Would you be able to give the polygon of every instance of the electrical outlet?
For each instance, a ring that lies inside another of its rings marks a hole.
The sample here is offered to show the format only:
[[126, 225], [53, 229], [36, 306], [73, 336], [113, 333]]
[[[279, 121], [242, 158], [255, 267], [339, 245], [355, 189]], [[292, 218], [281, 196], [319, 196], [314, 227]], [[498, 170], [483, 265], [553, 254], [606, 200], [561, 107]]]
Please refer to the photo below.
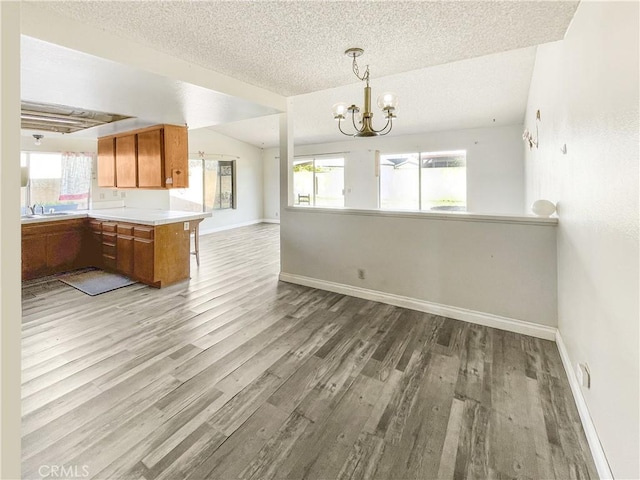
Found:
[[102, 201], [103, 200], [105, 199], [105, 195], [104, 193], [100, 193], [99, 197]]
[[184, 229], [186, 231], [190, 229], [190, 227], [189, 222], [184, 222], [183, 230]]
[[357, 271], [358, 277], [359, 279], [364, 280], [365, 278], [365, 270], [363, 269], [358, 269]]
[[277, 210], [275, 213], [276, 218], [277, 217], [279, 216], [279, 212]]
[[578, 363], [576, 370], [576, 374], [578, 381], [582, 387], [589, 388], [591, 383], [590, 372], [587, 363]]
[[118, 191], [116, 190], [113, 191], [113, 196], [116, 197], [118, 196]]
[[120, 192], [120, 196], [121, 198], [125, 198], [126, 196], [126, 192], [122, 191], [124, 192]]

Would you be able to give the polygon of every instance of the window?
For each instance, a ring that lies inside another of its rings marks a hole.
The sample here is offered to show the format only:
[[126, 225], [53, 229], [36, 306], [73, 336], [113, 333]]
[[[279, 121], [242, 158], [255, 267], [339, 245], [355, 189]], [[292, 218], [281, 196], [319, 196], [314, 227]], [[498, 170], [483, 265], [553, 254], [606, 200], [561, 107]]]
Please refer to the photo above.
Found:
[[204, 159], [189, 159], [189, 188], [183, 189], [171, 189], [170, 194], [170, 209], [175, 210], [194, 211], [198, 212], [236, 208], [236, 160], [227, 161]]
[[380, 173], [379, 177], [380, 209], [392, 209], [415, 210], [419, 210], [419, 183], [418, 154], [401, 154], [397, 155], [383, 155], [380, 159]]
[[457, 151], [456, 152], [426, 153], [421, 153], [421, 210], [433, 210], [466, 211], [466, 151]]
[[466, 151], [453, 151], [451, 152], [427, 152], [419, 153], [382, 155], [380, 159], [379, 182], [380, 208], [390, 210], [394, 209], [411, 210], [466, 210]]
[[294, 196], [294, 205], [301, 205], [333, 207], [344, 207], [344, 157], [328, 157], [318, 158], [308, 157], [294, 159], [293, 172]]
[[[234, 186], [235, 178], [235, 161], [218, 161], [212, 163], [212, 177], [209, 182], [205, 181], [205, 192], [212, 194], [212, 201], [213, 209], [226, 209], [235, 208]], [[205, 163], [205, 172], [208, 166]], [[206, 188], [208, 184], [212, 187]], [[215, 172], [215, 177], [213, 177], [213, 172]], [[209, 205], [208, 201], [206, 204]]]
[[26, 169], [28, 181], [26, 186], [21, 187], [22, 213], [27, 213], [27, 206], [36, 204], [44, 207], [45, 212], [67, 210], [88, 209], [91, 181], [92, 156], [80, 153], [55, 153], [21, 152], [21, 166]]

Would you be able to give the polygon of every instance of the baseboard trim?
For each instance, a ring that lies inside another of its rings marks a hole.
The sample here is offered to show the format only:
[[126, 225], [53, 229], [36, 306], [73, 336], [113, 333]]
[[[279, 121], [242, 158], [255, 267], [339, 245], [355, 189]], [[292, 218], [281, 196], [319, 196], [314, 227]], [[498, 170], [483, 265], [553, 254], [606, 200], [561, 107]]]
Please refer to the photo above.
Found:
[[280, 220], [278, 219], [262, 219], [261, 222], [265, 223], [280, 224]]
[[602, 447], [594, 424], [585, 401], [581, 388], [567, 350], [559, 330], [555, 334], [555, 339], [570, 386], [587, 440], [600, 478], [609, 480], [614, 478]]
[[278, 223], [280, 222], [268, 219], [257, 219], [249, 221], [233, 224], [216, 227], [201, 229], [199, 230], [200, 235], [204, 235], [217, 232], [238, 228], [257, 224], [262, 223]]
[[452, 306], [444, 305], [408, 297], [312, 278], [289, 273], [281, 272], [278, 277], [282, 281], [347, 295], [433, 314], [443, 316], [476, 324], [527, 335], [548, 340], [555, 340], [557, 328], [539, 325], [524, 321]]

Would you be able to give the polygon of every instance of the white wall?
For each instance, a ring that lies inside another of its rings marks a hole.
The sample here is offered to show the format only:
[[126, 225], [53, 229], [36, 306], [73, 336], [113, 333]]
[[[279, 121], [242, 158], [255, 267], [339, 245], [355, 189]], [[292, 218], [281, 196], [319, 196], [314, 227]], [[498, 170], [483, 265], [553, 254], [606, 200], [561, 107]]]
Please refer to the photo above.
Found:
[[[553, 327], [557, 326], [555, 226], [487, 221], [445, 220], [429, 215], [419, 216], [345, 212], [344, 214], [305, 209], [284, 209], [281, 213], [281, 263], [284, 276], [296, 276], [405, 297], [429, 303]], [[377, 181], [375, 174], [375, 150], [385, 153], [467, 150], [467, 198], [469, 212], [523, 215], [524, 185], [524, 155], [521, 125], [510, 126], [423, 134], [410, 136], [352, 139], [337, 143], [296, 147], [295, 155], [345, 152], [345, 205], [353, 209], [377, 209]], [[265, 205], [277, 205], [276, 174], [265, 174]], [[280, 153], [271, 149], [265, 152], [265, 169], [275, 169], [278, 164], [270, 161]], [[357, 279], [357, 269], [366, 269], [366, 280]]]
[[[591, 389], [581, 389], [614, 476], [618, 478], [640, 478], [639, 401], [639, 228], [638, 187], [639, 169], [638, 74], [639, 70], [638, 25], [639, 11], [637, 2], [581, 2], [564, 41], [538, 46], [525, 123], [531, 130], [536, 109], [541, 111], [539, 134], [540, 148], [526, 153], [526, 194], [528, 203], [539, 198], [546, 198], [558, 203], [558, 319], [560, 332], [574, 367], [579, 361], [588, 363], [592, 378]], [[559, 148], [566, 143], [568, 153], [564, 156]]]
[[378, 178], [375, 174], [375, 151], [373, 151], [368, 150], [357, 150], [347, 154], [345, 161], [345, 207], [357, 209], [374, 209], [378, 208]]
[[189, 130], [189, 153], [196, 153], [202, 150], [206, 154], [223, 154], [237, 156], [236, 167], [237, 208], [224, 210], [214, 211], [212, 218], [205, 219], [200, 225], [200, 231], [205, 233], [212, 230], [259, 221], [263, 218], [263, 173], [262, 150], [259, 148], [223, 135], [206, 128], [194, 130]]
[[89, 138], [75, 137], [67, 135], [49, 134], [46, 132], [39, 132], [45, 136], [41, 141], [41, 145], [35, 145], [35, 139], [30, 135], [23, 131], [21, 134], [20, 143], [22, 151], [58, 152], [63, 152], [67, 151], [74, 152], [84, 152], [96, 154], [97, 148], [97, 140]]
[[272, 221], [279, 221], [280, 217], [279, 180], [279, 162], [277, 158], [279, 154], [276, 149], [270, 149], [262, 151], [263, 175], [263, 218]]
[[20, 478], [21, 418], [20, 400], [21, 374], [21, 321], [20, 252], [21, 248], [20, 233], [20, 165], [19, 161], [20, 63], [20, 4], [16, 2], [0, 2], [0, 212], [0, 394], [0, 478]]
[[[362, 213], [325, 213], [320, 210], [289, 207], [282, 212], [281, 231], [282, 272], [402, 296], [433, 303], [549, 326], [556, 326], [556, 239], [555, 225], [536, 225], [517, 223], [496, 223], [489, 221], [438, 219], [437, 214], [409, 215]], [[358, 268], [367, 271], [365, 280], [358, 279]]]
[[[436, 151], [467, 150], [467, 211], [478, 213], [519, 214], [524, 213], [524, 159], [521, 125], [430, 133], [406, 136], [354, 139], [328, 144], [295, 146], [295, 156], [339, 152], [345, 152], [345, 205], [350, 208], [377, 209], [377, 190], [378, 180], [375, 176], [374, 160], [376, 148], [382, 154]], [[278, 162], [270, 160], [279, 155], [278, 149], [265, 150], [265, 206], [270, 209], [265, 211], [272, 215], [273, 206], [278, 205], [278, 193], [277, 174], [271, 170], [278, 168]]]

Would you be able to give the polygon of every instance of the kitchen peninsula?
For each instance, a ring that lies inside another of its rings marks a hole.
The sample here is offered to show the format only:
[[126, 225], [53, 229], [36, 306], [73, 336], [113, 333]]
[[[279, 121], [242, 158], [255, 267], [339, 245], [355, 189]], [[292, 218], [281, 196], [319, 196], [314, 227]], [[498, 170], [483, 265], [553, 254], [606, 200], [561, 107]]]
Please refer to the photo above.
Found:
[[113, 208], [70, 213], [63, 215], [32, 215], [22, 219], [22, 279], [31, 279], [75, 269], [92, 266], [124, 274], [138, 281], [158, 288], [188, 279], [190, 275], [190, 233], [194, 227], [212, 213], [125, 208]]

